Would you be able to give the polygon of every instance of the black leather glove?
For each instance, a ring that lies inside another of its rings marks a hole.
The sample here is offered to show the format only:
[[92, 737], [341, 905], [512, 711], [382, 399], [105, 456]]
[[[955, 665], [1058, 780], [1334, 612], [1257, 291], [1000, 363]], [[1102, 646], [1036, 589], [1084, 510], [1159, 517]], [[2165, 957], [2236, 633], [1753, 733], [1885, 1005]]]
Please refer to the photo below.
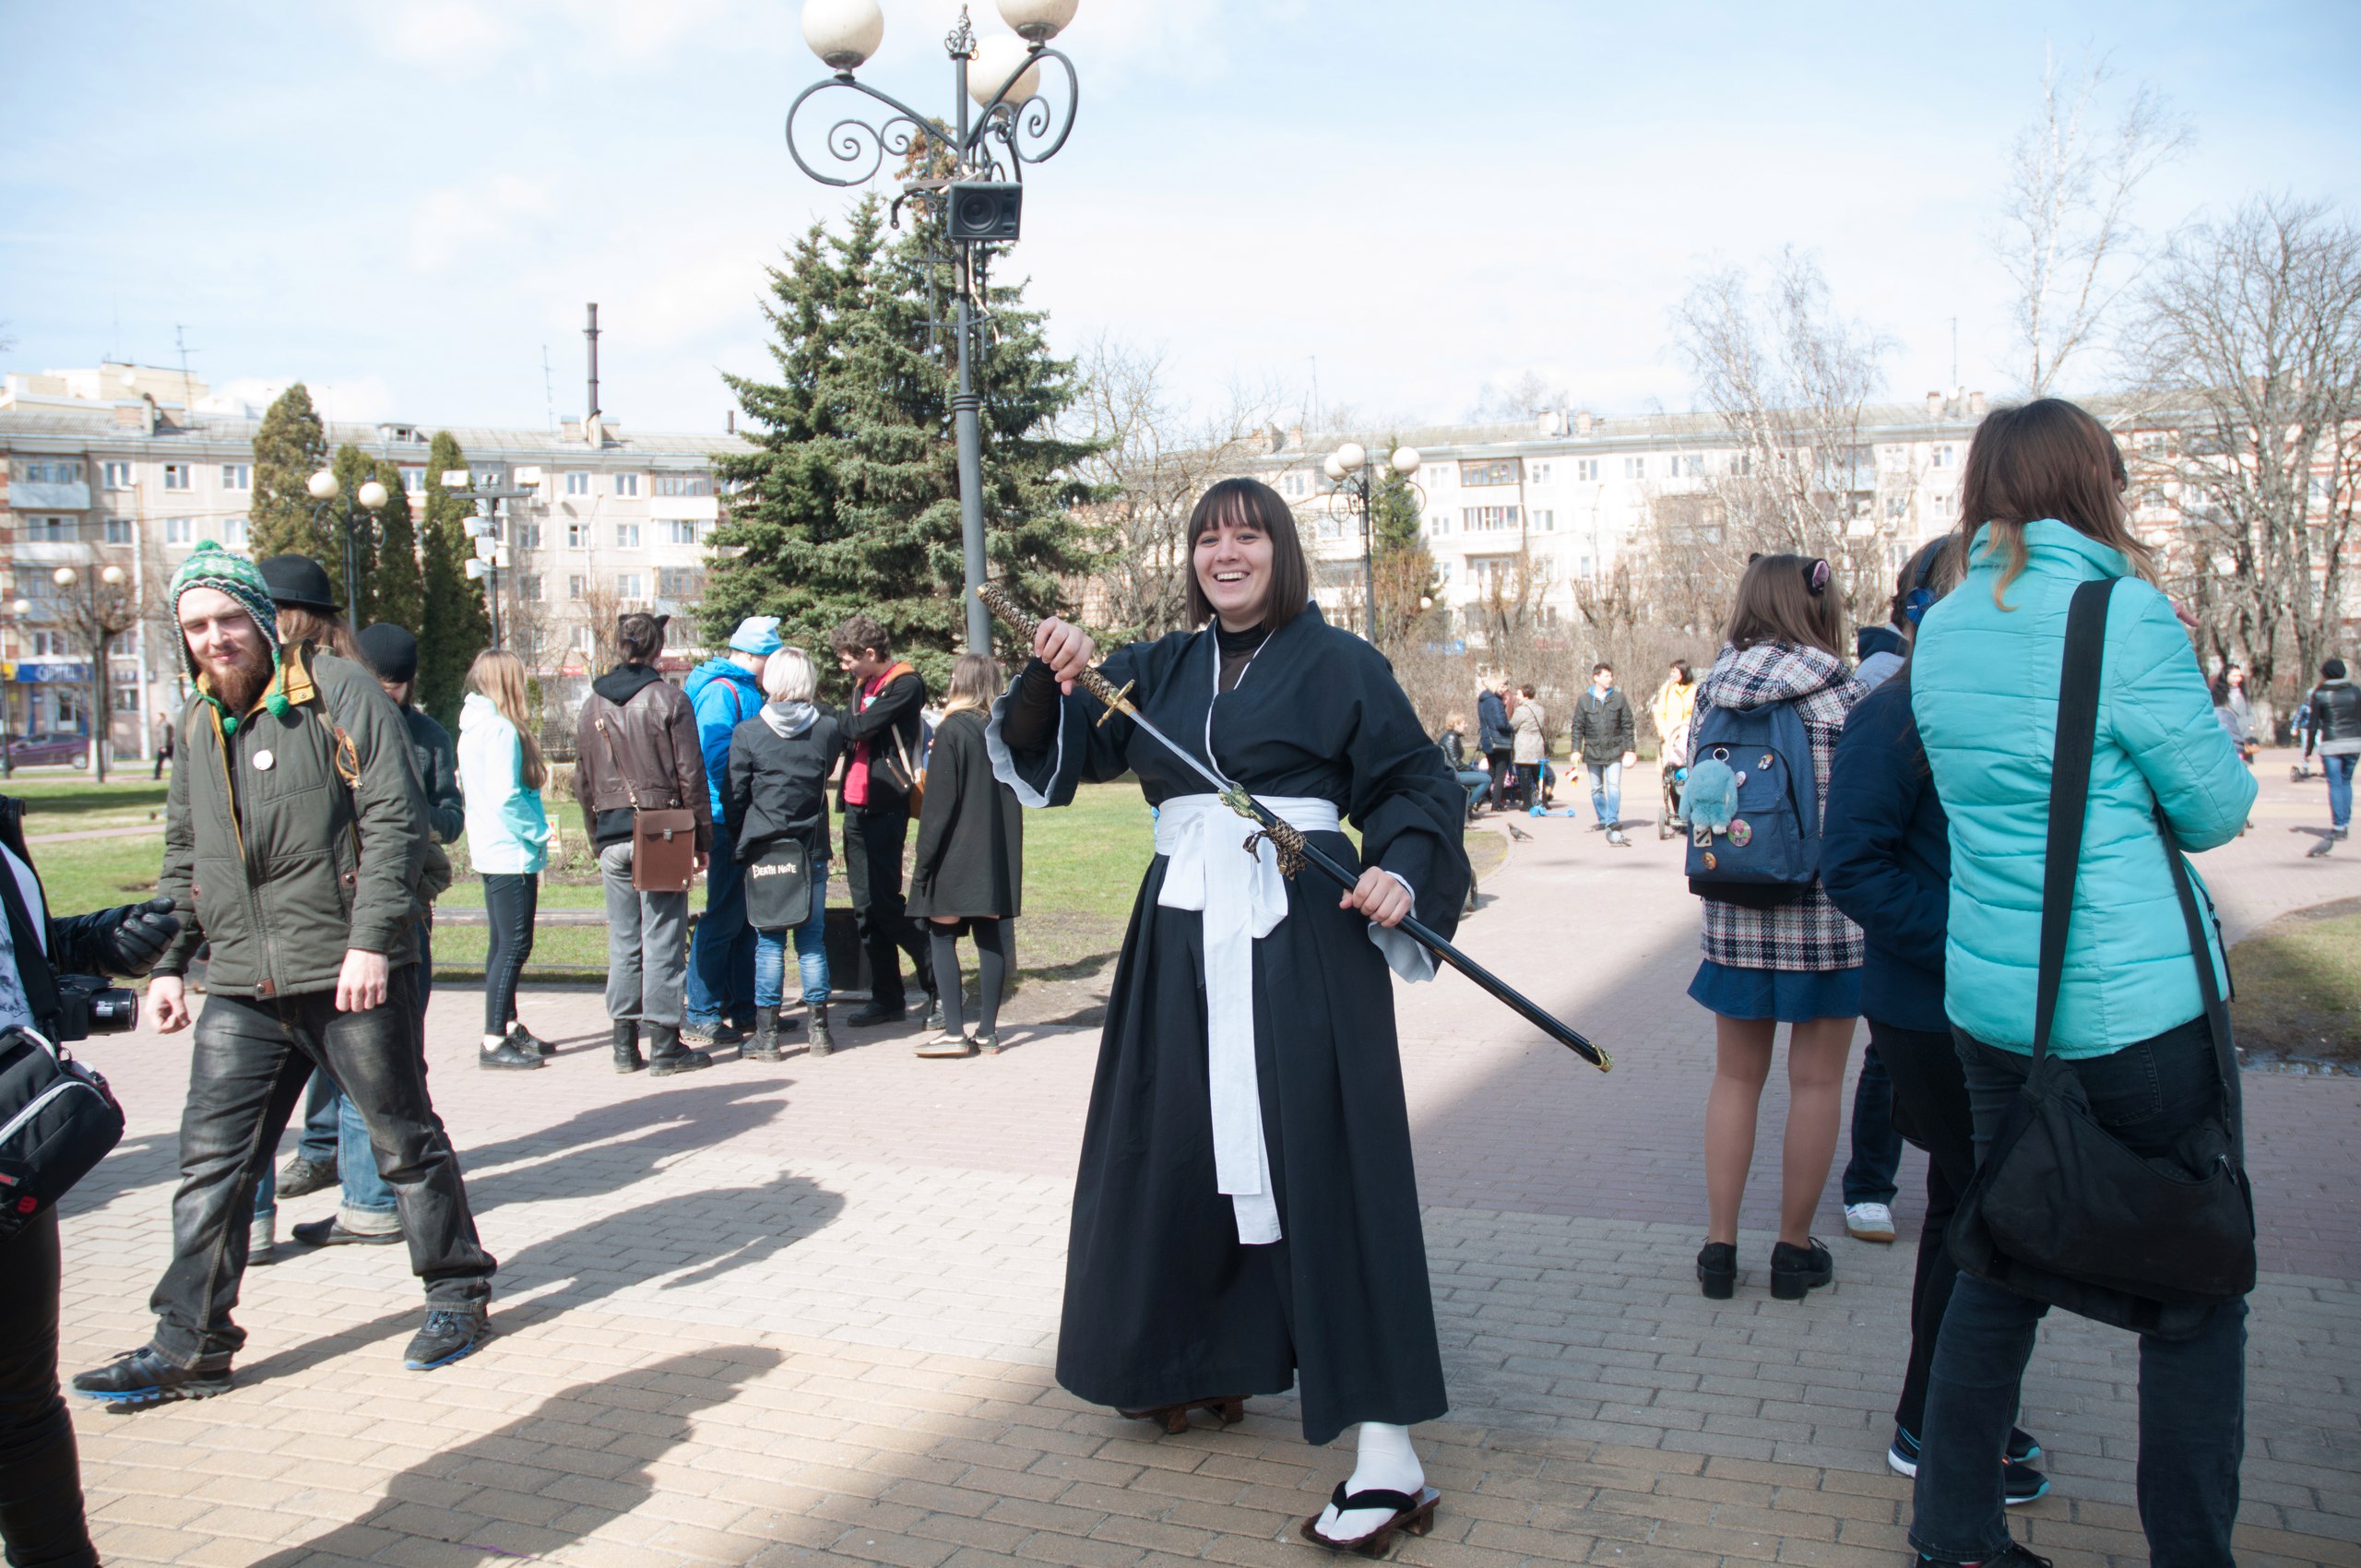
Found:
[[157, 897], [143, 903], [111, 911], [114, 922], [102, 929], [98, 941], [108, 970], [128, 978], [146, 975], [181, 930], [172, 898]]

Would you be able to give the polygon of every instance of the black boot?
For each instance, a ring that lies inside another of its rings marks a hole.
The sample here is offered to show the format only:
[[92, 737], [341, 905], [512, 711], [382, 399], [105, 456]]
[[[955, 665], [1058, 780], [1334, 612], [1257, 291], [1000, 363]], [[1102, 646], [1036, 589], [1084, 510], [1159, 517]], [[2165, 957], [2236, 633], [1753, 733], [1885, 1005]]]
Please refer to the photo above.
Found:
[[742, 1053], [742, 1059], [773, 1063], [782, 1060], [779, 1043], [779, 1009], [776, 1007], [759, 1007], [756, 1012], [753, 1033]]
[[663, 1076], [711, 1067], [713, 1059], [706, 1051], [688, 1049], [682, 1045], [679, 1029], [670, 1026], [648, 1023], [650, 1069], [651, 1076]]
[[613, 1021], [613, 1064], [616, 1072], [625, 1074], [640, 1072], [647, 1064], [642, 1058], [638, 1046], [638, 1026], [635, 1020], [623, 1019]]
[[827, 1003], [823, 1002], [811, 1005], [808, 1055], [813, 1058], [825, 1058], [833, 1051], [833, 1040], [830, 1029]]

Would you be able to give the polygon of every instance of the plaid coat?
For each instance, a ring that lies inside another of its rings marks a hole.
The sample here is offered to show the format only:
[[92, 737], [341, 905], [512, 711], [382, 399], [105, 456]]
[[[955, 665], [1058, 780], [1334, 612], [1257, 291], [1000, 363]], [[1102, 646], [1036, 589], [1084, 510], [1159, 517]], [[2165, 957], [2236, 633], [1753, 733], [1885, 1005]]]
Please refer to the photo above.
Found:
[[[1741, 711], [1792, 701], [1809, 736], [1819, 803], [1824, 812], [1833, 755], [1849, 710], [1869, 693], [1840, 659], [1812, 647], [1773, 642], [1740, 651], [1725, 644], [1710, 673], [1699, 684], [1696, 705], [1700, 714], [1709, 706]], [[1858, 968], [1864, 960], [1861, 931], [1837, 909], [1817, 880], [1803, 897], [1774, 908], [1755, 909], [1704, 898], [1702, 946], [1704, 957], [1730, 968], [1820, 972]]]

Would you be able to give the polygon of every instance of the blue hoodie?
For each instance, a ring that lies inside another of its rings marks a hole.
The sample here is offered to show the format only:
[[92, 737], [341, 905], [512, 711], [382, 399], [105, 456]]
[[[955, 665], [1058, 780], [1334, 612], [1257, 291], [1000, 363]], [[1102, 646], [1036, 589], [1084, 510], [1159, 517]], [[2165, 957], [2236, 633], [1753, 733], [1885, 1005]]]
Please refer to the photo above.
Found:
[[722, 811], [721, 786], [726, 777], [731, 735], [739, 724], [756, 716], [765, 698], [753, 674], [728, 658], [714, 658], [696, 668], [682, 683], [696, 720], [715, 822], [720, 823]]

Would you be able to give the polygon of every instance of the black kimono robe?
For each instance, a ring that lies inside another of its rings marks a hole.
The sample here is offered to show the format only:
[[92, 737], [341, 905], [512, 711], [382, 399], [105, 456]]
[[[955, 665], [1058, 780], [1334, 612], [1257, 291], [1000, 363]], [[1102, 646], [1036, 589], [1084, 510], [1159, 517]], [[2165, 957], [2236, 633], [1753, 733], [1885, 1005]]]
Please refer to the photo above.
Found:
[[[1057, 1372], [1062, 1385], [1091, 1403], [1133, 1408], [1300, 1386], [1305, 1437], [1322, 1444], [1365, 1420], [1406, 1426], [1446, 1411], [1386, 964], [1365, 917], [1338, 908], [1339, 892], [1311, 871], [1287, 887], [1287, 915], [1252, 946], [1253, 1050], [1269, 1170], [1284, 1236], [1272, 1245], [1242, 1245], [1231, 1201], [1217, 1191], [1208, 1076], [1202, 912], [1158, 904], [1169, 861], [1159, 853], [1145, 878], [1114, 979], [1078, 1171]], [[1259, 796], [1321, 797], [1360, 830], [1367, 857], [1410, 885], [1418, 919], [1445, 934], [1453, 929], [1471, 878], [1461, 837], [1465, 799], [1378, 651], [1308, 609], [1267, 638], [1233, 690], [1216, 698], [1216, 639], [1207, 629], [1118, 650], [1101, 669], [1165, 734], [1203, 757], [1208, 733], [1216, 769]], [[1023, 676], [996, 710], [990, 737], [996, 766], [1027, 804], [1068, 804], [1077, 784], [1136, 773], [1151, 806], [1208, 787], [1121, 715], [1098, 727], [1098, 705], [1080, 691], [1063, 699], [1053, 748], [1013, 755], [1002, 735], [1009, 704], [1022, 701]], [[1311, 840], [1348, 868], [1358, 863], [1350, 839], [1328, 831]]]

